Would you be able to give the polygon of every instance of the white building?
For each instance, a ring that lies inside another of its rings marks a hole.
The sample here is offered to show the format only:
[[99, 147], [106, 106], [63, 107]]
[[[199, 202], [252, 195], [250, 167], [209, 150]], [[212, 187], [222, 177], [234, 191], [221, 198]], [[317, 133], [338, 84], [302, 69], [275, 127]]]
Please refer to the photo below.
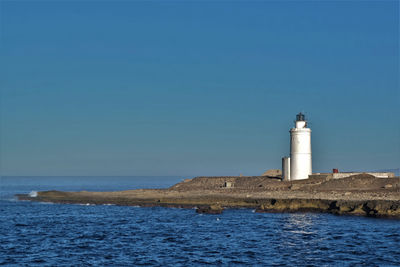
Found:
[[296, 115], [295, 127], [290, 130], [291, 141], [290, 146], [290, 157], [284, 157], [282, 160], [282, 168], [283, 180], [297, 180], [308, 179], [308, 176], [312, 174], [312, 162], [311, 139], [311, 129], [307, 127], [307, 122], [305, 119], [305, 115], [301, 113]]

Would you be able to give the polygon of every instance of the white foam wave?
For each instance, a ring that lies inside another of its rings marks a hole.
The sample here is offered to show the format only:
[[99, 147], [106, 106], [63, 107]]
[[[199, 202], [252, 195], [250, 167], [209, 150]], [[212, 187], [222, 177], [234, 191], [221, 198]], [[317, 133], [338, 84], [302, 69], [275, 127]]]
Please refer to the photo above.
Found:
[[31, 191], [29, 194], [30, 197], [37, 197], [38, 193], [37, 195], [37, 191]]
[[50, 202], [37, 202], [40, 204], [51, 205], [55, 204], [56, 203]]
[[311, 232], [300, 230], [292, 230], [294, 231], [289, 231], [289, 232], [297, 234], [313, 234], [313, 232]]

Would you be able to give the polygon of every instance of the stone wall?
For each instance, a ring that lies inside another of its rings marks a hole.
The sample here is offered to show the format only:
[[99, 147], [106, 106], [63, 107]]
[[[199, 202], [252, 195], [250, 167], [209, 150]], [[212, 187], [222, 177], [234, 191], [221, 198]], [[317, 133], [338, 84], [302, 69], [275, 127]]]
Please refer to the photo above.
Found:
[[[372, 175], [376, 177], [377, 178], [391, 178], [395, 177], [394, 173], [390, 172], [367, 172], [366, 174]], [[333, 173], [332, 176], [333, 179], [337, 179], [344, 178], [355, 175], [361, 174], [363, 173], [357, 172], [342, 172], [338, 173]]]
[[340, 179], [345, 178], [356, 175], [365, 174], [371, 175], [376, 177], [377, 178], [391, 178], [395, 177], [395, 174], [392, 172], [364, 172], [366, 173], [358, 172], [341, 172], [337, 173], [315, 173], [309, 176], [309, 178], [316, 178], [333, 179]]

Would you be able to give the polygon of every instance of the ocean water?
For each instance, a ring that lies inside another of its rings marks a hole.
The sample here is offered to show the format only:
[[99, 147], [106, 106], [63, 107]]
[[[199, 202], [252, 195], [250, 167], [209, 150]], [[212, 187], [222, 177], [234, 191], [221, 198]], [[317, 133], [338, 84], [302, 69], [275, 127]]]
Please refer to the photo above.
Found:
[[196, 214], [195, 210], [154, 207], [148, 208], [105, 205], [75, 205], [36, 203], [16, 200], [13, 194], [44, 190], [73, 190], [104, 191], [140, 188], [154, 188], [167, 187], [181, 181], [183, 177], [0, 177], [0, 265], [31, 266], [132, 266], [142, 265], [151, 266], [197, 266], [202, 265], [243, 266], [400, 266], [400, 220], [395, 220], [307, 213], [295, 214], [279, 214], [257, 213], [250, 209], [230, 209], [219, 215], [204, 215]]

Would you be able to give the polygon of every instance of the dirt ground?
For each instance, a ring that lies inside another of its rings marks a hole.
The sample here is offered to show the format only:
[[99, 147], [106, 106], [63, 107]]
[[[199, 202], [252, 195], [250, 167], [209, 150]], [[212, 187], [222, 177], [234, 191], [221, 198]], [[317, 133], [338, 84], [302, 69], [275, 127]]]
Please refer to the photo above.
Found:
[[[197, 177], [192, 179], [188, 179], [171, 187], [168, 191], [178, 194], [195, 194], [200, 191], [203, 194], [210, 194], [238, 196], [243, 197], [243, 195], [260, 198], [296, 198], [319, 199], [334, 199], [357, 200], [400, 200], [400, 178], [377, 178], [371, 175], [365, 174], [361, 174], [346, 178], [329, 180], [322, 178], [313, 178], [304, 180], [292, 181], [282, 181], [265, 177]], [[226, 182], [230, 182], [233, 187], [228, 189], [224, 186]]]

